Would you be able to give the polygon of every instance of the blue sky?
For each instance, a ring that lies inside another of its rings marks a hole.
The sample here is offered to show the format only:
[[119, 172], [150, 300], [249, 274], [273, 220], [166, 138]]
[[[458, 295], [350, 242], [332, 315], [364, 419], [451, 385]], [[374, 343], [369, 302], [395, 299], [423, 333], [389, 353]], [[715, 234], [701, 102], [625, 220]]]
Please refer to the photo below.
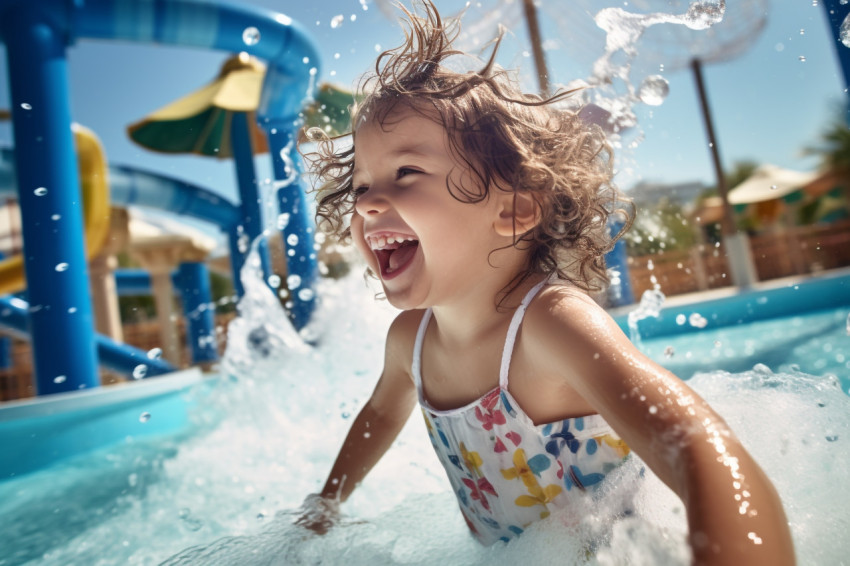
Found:
[[[834, 115], [835, 107], [842, 99], [844, 87], [823, 8], [814, 0], [761, 0], [767, 9], [767, 25], [744, 54], [731, 61], [706, 65], [704, 71], [723, 163], [729, 169], [735, 161], [752, 160], [800, 170], [814, 170], [817, 160], [800, 156], [802, 147], [816, 143], [818, 134]], [[154, 154], [131, 143], [125, 133], [125, 126], [210, 81], [228, 54], [194, 49], [112, 42], [82, 40], [69, 49], [73, 119], [89, 127], [102, 138], [110, 162], [141, 167], [185, 179], [235, 198], [235, 179], [230, 161]], [[643, 138], [634, 149], [625, 148], [618, 154], [619, 184], [626, 190], [639, 180], [664, 183], [697, 182], [713, 184], [713, 172], [691, 72], [656, 68], [641, 72], [662, 74], [670, 83], [670, 93], [661, 106], [639, 105], [635, 108]], [[325, 0], [309, 2], [285, 2], [281, 0], [245, 0], [252, 4], [285, 13], [300, 22], [316, 39], [323, 57], [320, 78], [348, 86], [363, 72], [373, 66], [377, 50], [398, 44], [401, 37], [399, 25], [388, 18], [372, 0]], [[610, 1], [606, 0], [541, 0], [541, 19], [551, 80], [557, 85], [588, 77], [591, 62], [602, 53], [601, 37], [589, 17], [569, 16], [581, 29], [564, 29], [564, 19], [552, 16], [569, 5], [616, 6], [636, 13], [647, 7], [686, 6], [686, 2], [655, 0]], [[518, 67], [529, 90], [535, 90], [525, 25], [515, 18], [499, 58], [506, 67]], [[465, 23], [468, 28], [497, 2], [493, 0], [481, 0], [469, 10]], [[0, 61], [0, 109], [10, 106], [4, 51]], [[454, 13], [466, 3], [456, 0], [438, 0], [437, 4], [445, 14]], [[0, 123], [0, 144], [11, 145], [11, 127]], [[258, 156], [259, 176], [268, 176], [269, 156]], [[727, 18], [732, 14], [732, 6], [745, 0], [728, 0]], [[342, 25], [331, 26], [333, 18], [342, 14]], [[633, 72], [633, 82], [639, 83], [642, 76]]]

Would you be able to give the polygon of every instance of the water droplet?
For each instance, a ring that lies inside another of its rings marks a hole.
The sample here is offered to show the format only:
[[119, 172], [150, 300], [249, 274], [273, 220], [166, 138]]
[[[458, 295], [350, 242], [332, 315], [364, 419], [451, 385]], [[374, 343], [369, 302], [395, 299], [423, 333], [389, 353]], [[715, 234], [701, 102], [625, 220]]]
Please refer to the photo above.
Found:
[[843, 21], [840, 27], [839, 33], [839, 37], [843, 45], [850, 48], [850, 14], [848, 14]]
[[47, 194], [48, 190], [44, 187], [39, 187], [34, 190], [34, 194], [37, 196], [43, 196]]
[[333, 17], [330, 22], [330, 27], [335, 29], [339, 27], [343, 24], [344, 20], [344, 16], [340, 14]]
[[20, 107], [26, 110], [31, 110], [32, 108], [32, 106], [28, 103], [21, 103]]
[[68, 263], [63, 262], [61, 263], [60, 263], [55, 266], [55, 270], [58, 272], [62, 272], [66, 271], [69, 267]]
[[688, 321], [690, 325], [696, 328], [705, 328], [709, 322], [699, 313], [693, 313], [689, 316]]
[[60, 384], [65, 382], [67, 378], [65, 375], [59, 375], [52, 380], [56, 384]]
[[671, 358], [674, 356], [675, 352], [673, 346], [667, 346], [664, 351], [664, 356], [667, 358]]
[[247, 234], [240, 235], [237, 240], [237, 246], [238, 250], [242, 253], [247, 253], [249, 246], [250, 240]]
[[375, 52], [380, 52], [381, 50], [381, 45], [379, 44], [375, 44], [374, 47]]
[[658, 412], [658, 408], [654, 405], [652, 405], [648, 408], [648, 412], [651, 414], [655, 414]]
[[290, 234], [287, 238], [286, 240], [287, 244], [291, 246], [295, 246], [299, 243], [299, 239], [298, 235], [294, 234]]
[[343, 419], [347, 419], [351, 416], [350, 413], [346, 412], [342, 412], [341, 415], [341, 416]]
[[306, 63], [307, 65], [310, 61], [309, 57], [306, 56], [302, 58], [302, 63], [306, 65]]
[[778, 186], [774, 184], [775, 185], [771, 185], [770, 188], [772, 190], [777, 190], [778, 188]]
[[800, 35], [805, 35], [805, 30], [806, 29], [802, 28], [800, 30]]
[[61, 215], [57, 214], [53, 214], [51, 217], [52, 220], [57, 221], [61, 218]]
[[267, 281], [269, 286], [273, 288], [277, 288], [281, 285], [281, 280], [279, 276], [275, 274], [273, 274], [268, 277]]
[[246, 45], [251, 46], [256, 45], [259, 41], [261, 36], [259, 30], [255, 27], [251, 26], [244, 29], [242, 36], [243, 41]]
[[848, 314], [846, 322], [846, 333], [849, 337], [850, 335], [850, 314]]
[[829, 435], [825, 437], [828, 442], [834, 442], [838, 440], [838, 435]]
[[799, 61], [802, 62], [806, 62], [806, 57], [802, 55], [801, 54], [798, 58]]
[[287, 285], [289, 289], [294, 289], [298, 288], [301, 284], [301, 278], [298, 274], [294, 274], [287, 277]]
[[645, 78], [642, 82], [638, 90], [638, 96], [643, 103], [653, 106], [657, 106], [662, 104], [669, 93], [669, 84], [667, 80], [660, 75], [652, 75]]
[[148, 359], [156, 360], [161, 359], [161, 358], [163, 351], [160, 347], [156, 347], [149, 350], [146, 355], [147, 355]]
[[135, 379], [143, 379], [147, 375], [147, 371], [148, 367], [144, 364], [139, 364], [133, 369], [132, 376]]
[[676, 317], [676, 321], [677, 325], [684, 325], [687, 319], [685, 315], [683, 314], [678, 314]]
[[131, 487], [136, 487], [138, 483], [138, 474], [136, 473], [132, 473], [127, 476], [128, 484]]
[[314, 293], [312, 289], [306, 287], [299, 290], [298, 295], [299, 299], [303, 301], [309, 301], [313, 299]]
[[144, 423], [148, 422], [150, 420], [151, 416], [152, 415], [148, 412], [144, 412], [140, 414], [139, 418], [139, 422]]
[[691, 3], [684, 17], [684, 24], [689, 28], [695, 30], [700, 30], [708, 28], [722, 20], [725, 12], [725, 0], [699, 0]]

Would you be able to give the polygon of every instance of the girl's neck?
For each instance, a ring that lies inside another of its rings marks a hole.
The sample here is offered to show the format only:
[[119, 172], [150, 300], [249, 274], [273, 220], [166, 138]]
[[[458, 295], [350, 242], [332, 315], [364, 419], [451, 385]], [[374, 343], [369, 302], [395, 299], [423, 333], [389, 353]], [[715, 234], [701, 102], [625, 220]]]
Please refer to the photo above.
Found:
[[441, 343], [458, 345], [473, 344], [494, 331], [508, 324], [515, 311], [530, 288], [540, 281], [541, 276], [530, 276], [517, 285], [513, 277], [499, 277], [495, 275], [491, 277], [484, 277], [464, 295], [458, 295], [452, 303], [433, 306], [432, 310], [435, 329], [435, 338]]

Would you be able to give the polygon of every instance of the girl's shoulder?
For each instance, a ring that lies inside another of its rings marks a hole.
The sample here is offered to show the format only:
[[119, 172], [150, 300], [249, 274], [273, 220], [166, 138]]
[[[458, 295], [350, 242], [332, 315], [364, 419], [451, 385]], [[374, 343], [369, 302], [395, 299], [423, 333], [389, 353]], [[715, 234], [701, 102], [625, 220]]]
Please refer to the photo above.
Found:
[[[595, 300], [584, 291], [568, 283], [555, 282], [544, 287], [538, 295], [529, 305], [523, 323], [523, 332], [529, 335], [538, 335], [557, 336], [561, 338], [589, 338], [620, 333], [619, 328], [614, 320]], [[564, 342], [576, 344], [584, 342], [584, 340]]]
[[387, 334], [386, 349], [387, 358], [396, 361], [400, 366], [409, 367], [412, 361], [416, 338], [420, 324], [425, 313], [423, 309], [401, 311], [396, 317], [391, 324]]

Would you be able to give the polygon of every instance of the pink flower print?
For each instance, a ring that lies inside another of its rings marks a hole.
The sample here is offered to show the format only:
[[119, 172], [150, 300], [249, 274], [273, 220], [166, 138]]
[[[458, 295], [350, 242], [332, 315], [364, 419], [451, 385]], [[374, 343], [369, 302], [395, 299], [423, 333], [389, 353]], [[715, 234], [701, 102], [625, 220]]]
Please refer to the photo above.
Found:
[[475, 414], [477, 419], [482, 423], [482, 427], [486, 430], [491, 430], [495, 424], [501, 425], [506, 423], [506, 418], [501, 410], [494, 410], [499, 400], [499, 390], [494, 390], [482, 399], [480, 405], [475, 407]]
[[495, 441], [494, 450], [495, 453], [507, 452], [507, 448], [500, 438], [496, 437]]
[[467, 478], [462, 478], [463, 483], [470, 489], [470, 497], [474, 500], [480, 501], [485, 510], [490, 510], [489, 503], [485, 495], [485, 492], [494, 496], [498, 496], [495, 490], [488, 480], [482, 477], [477, 480], [477, 482]]
[[522, 439], [520, 435], [514, 431], [510, 431], [505, 435], [516, 447], [520, 444]]

